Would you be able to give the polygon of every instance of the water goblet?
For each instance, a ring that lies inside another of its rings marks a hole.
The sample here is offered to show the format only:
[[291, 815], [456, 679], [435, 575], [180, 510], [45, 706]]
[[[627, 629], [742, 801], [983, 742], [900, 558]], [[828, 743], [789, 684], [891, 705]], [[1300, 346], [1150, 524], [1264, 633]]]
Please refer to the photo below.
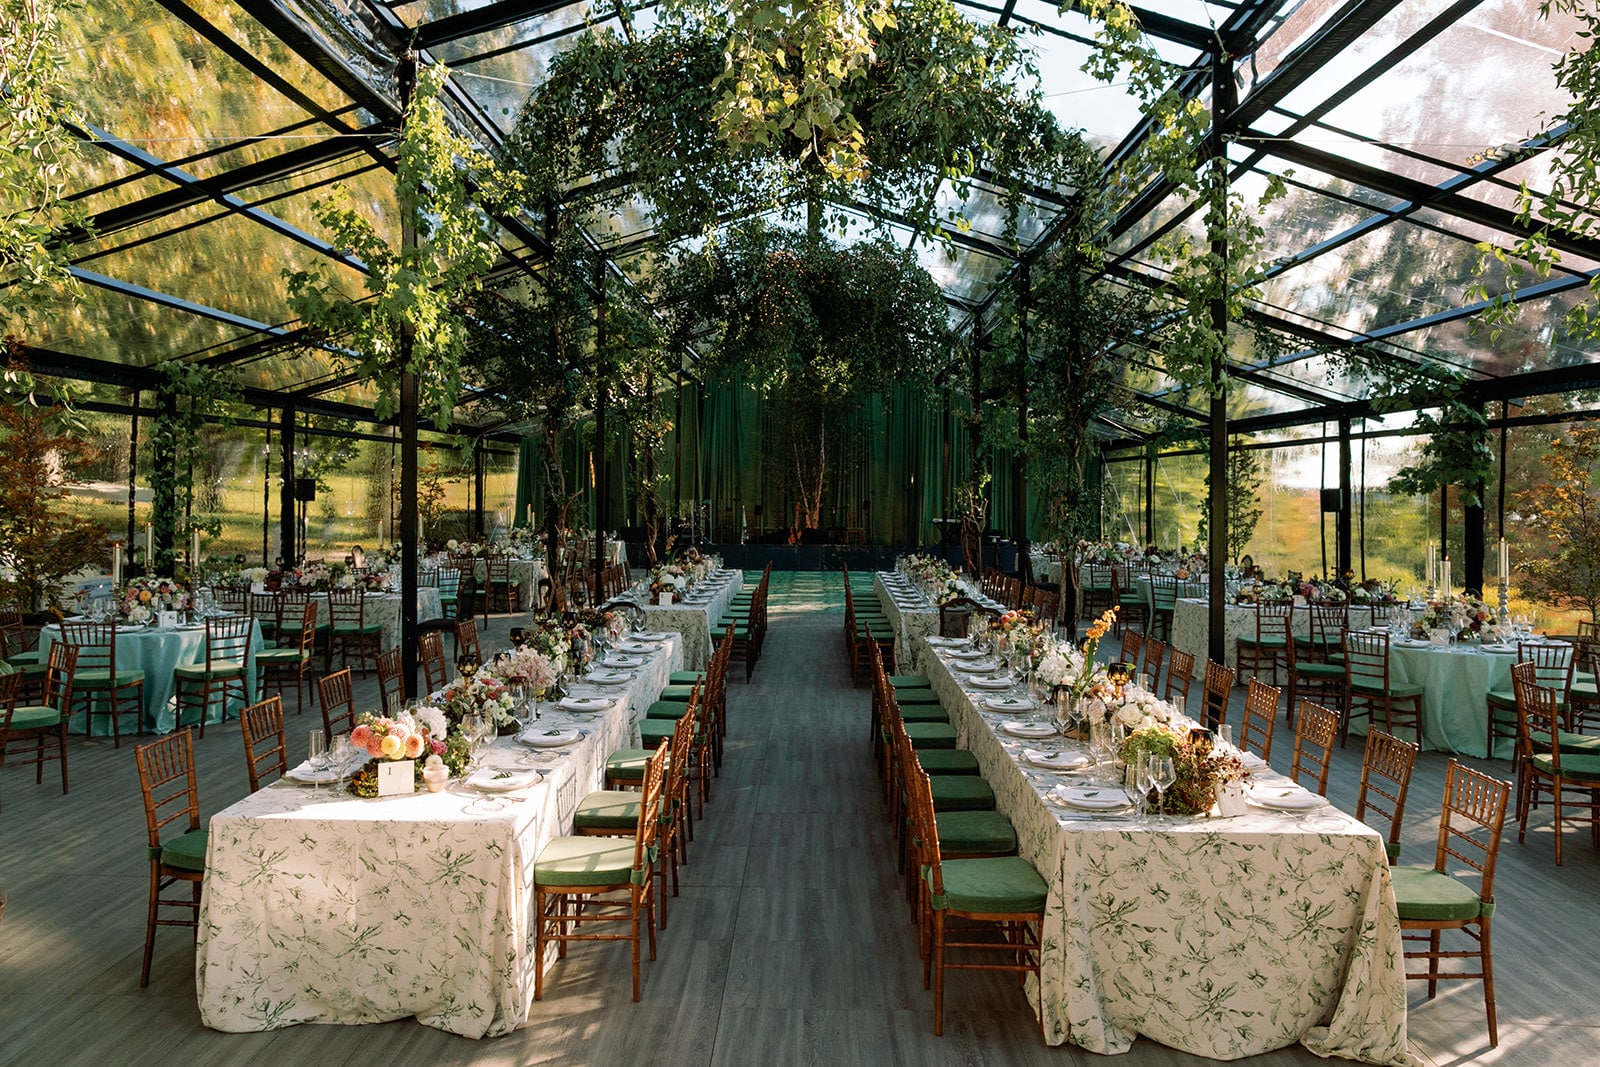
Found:
[[321, 773], [327, 769], [327, 755], [324, 732], [320, 727], [309, 730], [308, 739], [308, 750], [307, 765], [315, 779], [314, 785], [317, 791], [321, 790]]
[[349, 767], [352, 760], [353, 746], [348, 733], [341, 732], [334, 737], [332, 754], [329, 761], [331, 769], [338, 771], [341, 776]]
[[1164, 810], [1164, 798], [1166, 790], [1172, 786], [1176, 780], [1175, 769], [1171, 757], [1153, 757], [1150, 761], [1148, 766], [1151, 787], [1155, 789], [1157, 796], [1157, 805]]

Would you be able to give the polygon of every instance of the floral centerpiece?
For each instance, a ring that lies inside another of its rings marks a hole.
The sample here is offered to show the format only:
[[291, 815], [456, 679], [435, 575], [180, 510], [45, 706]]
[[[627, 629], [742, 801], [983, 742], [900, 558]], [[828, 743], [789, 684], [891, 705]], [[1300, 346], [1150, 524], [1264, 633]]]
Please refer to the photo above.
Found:
[[654, 598], [664, 593], [671, 594], [671, 602], [677, 602], [691, 586], [691, 580], [686, 570], [681, 564], [669, 563], [656, 566], [650, 572], [650, 592]]
[[386, 593], [390, 591], [392, 579], [388, 570], [382, 571], [370, 571], [360, 577], [359, 584], [369, 593]]
[[1441, 629], [1447, 631], [1453, 641], [1467, 641], [1484, 637], [1499, 638], [1502, 631], [1495, 621], [1495, 613], [1483, 601], [1471, 596], [1431, 602], [1423, 612], [1415, 618], [1411, 630], [1412, 637], [1421, 639], [1427, 637], [1430, 631]]
[[[573, 641], [587, 641], [593, 634], [604, 634], [607, 640], [617, 640], [629, 629], [629, 619], [620, 611], [609, 611], [603, 612], [591, 607], [585, 607], [578, 610], [576, 617], [576, 624], [570, 632], [570, 636]], [[582, 633], [577, 632], [581, 626]]]
[[1300, 580], [1298, 591], [1298, 595], [1303, 596], [1307, 603], [1339, 604], [1347, 601], [1347, 592], [1338, 583], [1315, 578]]
[[1209, 733], [1183, 719], [1169, 722], [1150, 721], [1131, 731], [1123, 743], [1122, 755], [1125, 762], [1130, 761], [1140, 753], [1173, 760], [1176, 781], [1161, 796], [1161, 811], [1167, 814], [1182, 815], [1198, 815], [1208, 813], [1215, 802], [1218, 787], [1246, 778], [1246, 771], [1238, 758], [1215, 751]]
[[1349, 594], [1351, 602], [1357, 604], [1394, 603], [1397, 598], [1394, 592], [1394, 583], [1376, 579], [1368, 579], [1361, 582], [1351, 584]]
[[515, 701], [507, 685], [491, 671], [480, 671], [457, 679], [440, 693], [438, 699], [451, 730], [458, 730], [465, 719], [474, 714], [488, 714], [499, 731], [515, 730], [517, 723], [514, 713]]
[[1035, 644], [1044, 631], [1044, 624], [1032, 610], [1009, 610], [990, 622], [989, 631], [990, 638], [1009, 649], [1026, 645], [1031, 653]]
[[969, 595], [969, 591], [960, 578], [952, 572], [938, 583], [934, 588], [933, 600], [940, 606], [948, 604], [959, 598]]
[[1056, 692], [1059, 712], [1066, 718], [1072, 718], [1071, 709], [1101, 710], [1104, 698], [1110, 695], [1110, 687], [1104, 667], [1095, 661], [1099, 642], [1113, 625], [1118, 608], [1112, 606], [1089, 627], [1080, 649], [1066, 643], [1045, 638], [1045, 647], [1036, 667], [1036, 674], [1042, 684], [1050, 686]]
[[902, 558], [899, 565], [902, 571], [915, 581], [929, 587], [941, 585], [956, 574], [944, 560], [919, 553], [915, 553]]
[[184, 583], [172, 578], [141, 578], [130, 581], [119, 595], [118, 602], [121, 615], [128, 621], [137, 625], [150, 622], [158, 611], [185, 611], [190, 607], [191, 601], [188, 589]]
[[550, 656], [525, 642], [519, 647], [496, 657], [484, 671], [509, 683], [526, 686], [535, 698], [540, 698], [556, 681], [558, 673]]
[[416, 782], [423, 783], [424, 758], [436, 755], [454, 776], [463, 773], [469, 757], [469, 744], [460, 733], [450, 734], [446, 713], [438, 707], [422, 706], [411, 712], [403, 712], [391, 717], [367, 713], [362, 715], [350, 736], [352, 746], [367, 753], [370, 758], [352, 777], [348, 787], [352, 794], [367, 798], [376, 797], [378, 790], [378, 764], [383, 761], [415, 760]]

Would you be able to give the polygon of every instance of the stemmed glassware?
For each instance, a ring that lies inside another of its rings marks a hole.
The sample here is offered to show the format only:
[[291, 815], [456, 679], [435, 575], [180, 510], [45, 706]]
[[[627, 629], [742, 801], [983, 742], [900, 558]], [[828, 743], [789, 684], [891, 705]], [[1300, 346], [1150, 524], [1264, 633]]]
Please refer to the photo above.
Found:
[[322, 773], [328, 769], [328, 755], [325, 745], [325, 737], [322, 728], [314, 728], [309, 731], [307, 764], [313, 775], [315, 788], [320, 792], [322, 783]]
[[1133, 753], [1131, 760], [1125, 767], [1125, 787], [1137, 809], [1139, 822], [1147, 825], [1149, 818], [1148, 795], [1152, 785], [1150, 774], [1151, 757], [1149, 753], [1142, 750]]
[[1166, 790], [1176, 782], [1176, 774], [1172, 759], [1168, 757], [1152, 757], [1147, 764], [1150, 786], [1156, 790], [1158, 807], [1162, 807]]

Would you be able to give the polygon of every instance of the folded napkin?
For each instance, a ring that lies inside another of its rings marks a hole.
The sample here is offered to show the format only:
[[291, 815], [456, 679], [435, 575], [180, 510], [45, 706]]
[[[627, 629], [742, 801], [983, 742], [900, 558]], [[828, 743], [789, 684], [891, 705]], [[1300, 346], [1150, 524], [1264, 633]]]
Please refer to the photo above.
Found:
[[284, 777], [290, 780], [304, 784], [325, 784], [340, 781], [343, 775], [342, 769], [332, 766], [320, 769], [314, 769], [308, 759], [285, 772]]
[[1280, 810], [1300, 810], [1325, 806], [1328, 802], [1320, 795], [1309, 791], [1291, 782], [1287, 784], [1273, 784], [1257, 783], [1247, 789], [1246, 798], [1248, 802], [1261, 807]]
[[1077, 750], [1067, 750], [1056, 752], [1048, 752], [1025, 748], [1022, 752], [1023, 758], [1032, 765], [1055, 770], [1071, 770], [1088, 766], [1091, 762], [1087, 756]]
[[561, 700], [558, 706], [564, 710], [582, 712], [590, 712], [604, 710], [612, 707], [615, 702], [615, 698], [598, 697], [577, 697], [569, 696]]
[[482, 767], [475, 771], [465, 779], [464, 784], [473, 789], [486, 792], [507, 792], [525, 788], [538, 783], [541, 776], [537, 770], [527, 769], [505, 769], [489, 767]]

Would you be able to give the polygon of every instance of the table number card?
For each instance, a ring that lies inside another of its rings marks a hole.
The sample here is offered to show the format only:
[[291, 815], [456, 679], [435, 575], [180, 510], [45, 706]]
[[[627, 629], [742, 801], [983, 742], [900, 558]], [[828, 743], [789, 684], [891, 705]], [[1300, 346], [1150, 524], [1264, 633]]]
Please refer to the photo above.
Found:
[[377, 766], [378, 774], [378, 797], [405, 795], [415, 793], [415, 760], [402, 760], [400, 761], [380, 761]]
[[673, 594], [669, 592], [659, 592], [657, 602], [659, 606], [670, 606], [673, 602]]
[[157, 624], [159, 629], [175, 629], [178, 625], [178, 613], [175, 611], [164, 611], [157, 612]]

